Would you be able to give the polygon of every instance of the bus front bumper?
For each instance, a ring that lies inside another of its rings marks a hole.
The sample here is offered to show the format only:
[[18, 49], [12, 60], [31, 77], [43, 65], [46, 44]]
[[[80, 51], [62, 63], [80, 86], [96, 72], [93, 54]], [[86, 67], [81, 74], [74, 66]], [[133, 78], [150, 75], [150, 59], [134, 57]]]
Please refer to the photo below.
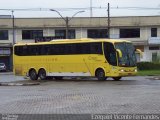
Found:
[[136, 72], [126, 72], [124, 73], [119, 73], [118, 77], [119, 76], [134, 76], [138, 73]]
[[137, 68], [135, 67], [129, 68], [125, 68], [123, 67], [119, 68], [113, 67], [111, 71], [108, 73], [106, 73], [106, 76], [115, 77], [120, 77], [131, 76], [135, 76], [137, 73]]

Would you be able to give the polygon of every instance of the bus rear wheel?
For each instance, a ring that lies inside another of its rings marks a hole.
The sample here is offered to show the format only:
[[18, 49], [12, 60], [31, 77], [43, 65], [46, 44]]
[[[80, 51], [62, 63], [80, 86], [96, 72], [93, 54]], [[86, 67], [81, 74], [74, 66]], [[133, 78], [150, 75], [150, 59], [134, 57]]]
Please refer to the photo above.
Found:
[[29, 76], [31, 80], [37, 80], [38, 78], [38, 76], [35, 69], [31, 69], [29, 72]]
[[103, 81], [107, 79], [107, 77], [105, 77], [105, 73], [103, 69], [98, 69], [96, 72], [96, 76], [98, 79], [99, 80]]
[[118, 81], [122, 78], [120, 77], [114, 77], [112, 78], [116, 81]]
[[47, 78], [46, 73], [47, 72], [43, 69], [40, 69], [38, 75], [41, 80], [45, 80]]

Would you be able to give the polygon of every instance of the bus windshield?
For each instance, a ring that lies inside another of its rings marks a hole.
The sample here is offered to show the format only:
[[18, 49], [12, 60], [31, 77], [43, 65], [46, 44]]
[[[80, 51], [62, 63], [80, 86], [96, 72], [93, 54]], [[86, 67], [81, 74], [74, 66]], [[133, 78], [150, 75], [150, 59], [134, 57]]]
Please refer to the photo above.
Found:
[[121, 42], [119, 43], [115, 43], [115, 47], [116, 49], [120, 49], [122, 52], [122, 58], [119, 58], [118, 56], [118, 62], [119, 66], [131, 67], [136, 66], [136, 60], [135, 49], [133, 45], [132, 44], [132, 43], [125, 42]]

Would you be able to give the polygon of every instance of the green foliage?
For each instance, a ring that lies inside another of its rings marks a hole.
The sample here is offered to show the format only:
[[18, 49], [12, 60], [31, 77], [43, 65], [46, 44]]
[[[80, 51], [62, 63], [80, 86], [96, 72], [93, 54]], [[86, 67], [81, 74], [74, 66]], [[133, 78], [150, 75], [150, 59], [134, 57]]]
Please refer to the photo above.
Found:
[[140, 62], [136, 64], [138, 65], [137, 66], [138, 70], [160, 70], [160, 63], [146, 62]]

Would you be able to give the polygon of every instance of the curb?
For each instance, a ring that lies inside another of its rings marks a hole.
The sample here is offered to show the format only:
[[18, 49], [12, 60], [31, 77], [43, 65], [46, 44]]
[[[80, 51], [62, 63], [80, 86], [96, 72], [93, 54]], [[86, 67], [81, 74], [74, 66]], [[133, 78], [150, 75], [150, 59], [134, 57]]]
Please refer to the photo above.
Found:
[[154, 77], [154, 80], [160, 80], [160, 77]]
[[0, 86], [27, 86], [40, 85], [40, 83], [16, 83], [6, 82], [2, 82], [1, 84], [0, 82]]
[[13, 75], [13, 72], [0, 72], [0, 75]]
[[157, 77], [147, 78], [150, 80], [160, 80], [160, 77], [158, 75]]

